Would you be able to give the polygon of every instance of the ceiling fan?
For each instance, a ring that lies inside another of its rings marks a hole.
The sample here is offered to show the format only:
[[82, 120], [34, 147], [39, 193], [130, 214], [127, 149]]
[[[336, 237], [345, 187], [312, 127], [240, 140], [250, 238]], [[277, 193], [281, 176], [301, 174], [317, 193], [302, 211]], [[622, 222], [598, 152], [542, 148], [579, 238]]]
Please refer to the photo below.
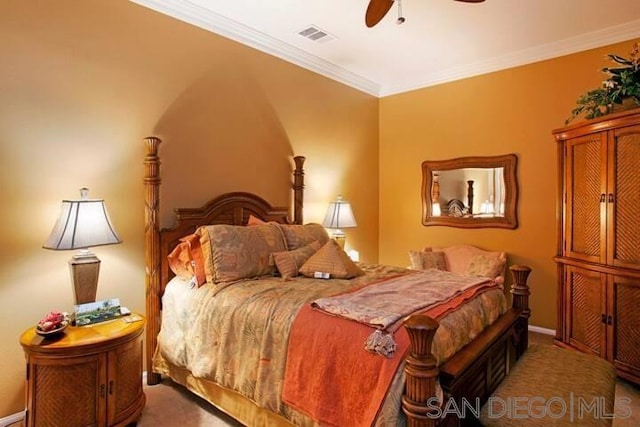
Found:
[[[365, 15], [365, 22], [367, 27], [371, 28], [381, 21], [393, 5], [394, 1], [398, 1], [399, 11], [398, 23], [402, 23], [405, 19], [402, 16], [400, 0], [370, 0]], [[467, 3], [480, 3], [486, 0], [454, 0]]]

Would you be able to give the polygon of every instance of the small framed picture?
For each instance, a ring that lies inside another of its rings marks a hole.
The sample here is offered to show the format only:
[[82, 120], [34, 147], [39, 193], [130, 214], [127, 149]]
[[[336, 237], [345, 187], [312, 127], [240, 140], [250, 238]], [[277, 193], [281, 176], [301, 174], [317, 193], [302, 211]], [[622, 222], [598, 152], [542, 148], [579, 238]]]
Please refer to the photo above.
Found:
[[76, 326], [82, 326], [101, 322], [121, 317], [119, 298], [112, 299], [77, 305], [75, 307], [75, 316]]

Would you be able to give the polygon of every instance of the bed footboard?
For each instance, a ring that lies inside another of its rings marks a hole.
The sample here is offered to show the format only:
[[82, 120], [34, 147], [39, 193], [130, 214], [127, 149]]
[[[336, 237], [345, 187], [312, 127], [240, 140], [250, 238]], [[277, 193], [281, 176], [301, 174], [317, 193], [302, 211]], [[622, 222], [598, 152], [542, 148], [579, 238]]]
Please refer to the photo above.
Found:
[[[438, 327], [438, 322], [425, 315], [410, 316], [404, 325], [408, 332], [410, 343], [409, 355], [405, 364], [406, 386], [402, 401], [402, 408], [407, 417], [407, 426], [412, 427], [430, 427], [438, 425], [456, 426], [469, 424], [474, 425], [475, 418], [479, 415], [479, 409], [500, 382], [508, 373], [511, 366], [524, 352], [528, 345], [529, 291], [527, 279], [531, 270], [528, 266], [515, 265], [510, 267], [514, 282], [510, 290], [513, 296], [511, 308], [472, 342], [458, 352], [438, 368], [431, 350], [433, 340]], [[455, 404], [447, 407], [448, 411], [444, 411], [436, 403], [436, 378], [440, 381], [445, 400], [454, 399]], [[456, 409], [467, 409], [466, 416], [457, 418]], [[478, 415], [472, 411], [477, 407]]]
[[437, 321], [426, 315], [413, 315], [405, 322], [404, 326], [407, 330], [410, 341], [410, 349], [405, 365], [405, 371], [406, 379], [405, 392], [402, 398], [402, 407], [407, 417], [407, 425], [411, 427], [424, 426], [433, 426], [437, 417], [436, 409], [433, 405], [433, 399], [436, 395], [436, 381], [439, 371], [436, 365], [436, 359], [431, 352], [432, 344], [435, 334], [439, 325]]

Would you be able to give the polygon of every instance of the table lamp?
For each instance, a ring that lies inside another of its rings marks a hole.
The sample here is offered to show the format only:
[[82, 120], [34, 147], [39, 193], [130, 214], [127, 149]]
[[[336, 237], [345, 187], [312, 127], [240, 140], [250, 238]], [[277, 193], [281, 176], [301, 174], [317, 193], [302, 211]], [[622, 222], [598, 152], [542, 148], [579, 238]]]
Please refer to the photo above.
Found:
[[83, 187], [80, 191], [82, 197], [78, 200], [63, 200], [60, 215], [51, 233], [43, 247], [47, 249], [58, 250], [80, 250], [69, 262], [75, 301], [76, 305], [92, 302], [96, 300], [100, 261], [89, 249], [89, 247], [121, 243], [121, 241], [112, 225], [103, 200], [88, 198], [89, 189]]
[[345, 228], [352, 228], [357, 226], [350, 203], [343, 200], [341, 196], [338, 196], [336, 201], [330, 203], [322, 225], [327, 228], [332, 229], [331, 237], [337, 241], [343, 249], [346, 240], [346, 236], [342, 229]]

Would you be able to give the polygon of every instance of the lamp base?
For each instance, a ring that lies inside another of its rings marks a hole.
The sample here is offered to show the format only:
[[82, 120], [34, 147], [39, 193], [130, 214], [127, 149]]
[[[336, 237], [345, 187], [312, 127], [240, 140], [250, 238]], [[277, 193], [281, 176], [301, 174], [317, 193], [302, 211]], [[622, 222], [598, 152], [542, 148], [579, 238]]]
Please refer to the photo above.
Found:
[[342, 235], [343, 236], [332, 236], [333, 240], [335, 240], [338, 244], [340, 247], [340, 248], [344, 250], [346, 240], [346, 236]]
[[340, 247], [344, 250], [346, 240], [346, 236], [344, 232], [343, 231], [339, 229], [335, 229], [331, 234], [330, 232], [330, 237], [338, 243]]
[[100, 261], [95, 255], [89, 252], [84, 252], [73, 257], [69, 262], [70, 270], [74, 293], [75, 304], [78, 305], [96, 301], [98, 279], [99, 275]]

